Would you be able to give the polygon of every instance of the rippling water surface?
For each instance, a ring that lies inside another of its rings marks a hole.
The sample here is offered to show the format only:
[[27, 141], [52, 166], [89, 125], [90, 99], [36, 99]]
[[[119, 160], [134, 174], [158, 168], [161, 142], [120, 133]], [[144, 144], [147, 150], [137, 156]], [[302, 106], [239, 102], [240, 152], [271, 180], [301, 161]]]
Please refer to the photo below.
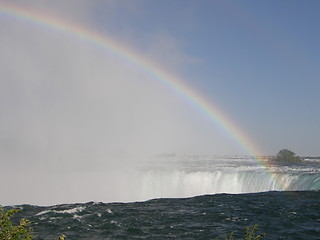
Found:
[[273, 192], [242, 194], [225, 194], [207, 195], [189, 198], [177, 199], [156, 199], [142, 202], [128, 203], [97, 203], [93, 202], [82, 204], [70, 204], [47, 207], [24, 205], [20, 206], [23, 210], [19, 215], [27, 218], [33, 222], [34, 232], [38, 239], [51, 239], [63, 233], [67, 235], [69, 239], [171, 239], [210, 239], [214, 238], [223, 239], [225, 235], [233, 231], [240, 237], [243, 233], [244, 227], [259, 224], [259, 232], [267, 232], [267, 239], [319, 239], [320, 233], [320, 191], [302, 191], [300, 192]]

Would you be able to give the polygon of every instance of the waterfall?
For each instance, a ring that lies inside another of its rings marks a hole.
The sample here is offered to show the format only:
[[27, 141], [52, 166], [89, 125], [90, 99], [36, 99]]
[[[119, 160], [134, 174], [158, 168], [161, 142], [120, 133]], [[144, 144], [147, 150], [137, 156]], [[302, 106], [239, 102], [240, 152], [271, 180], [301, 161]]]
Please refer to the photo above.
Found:
[[236, 194], [243, 193], [249, 193], [271, 191], [285, 191], [320, 190], [320, 172], [312, 170], [303, 165], [292, 168], [286, 166], [278, 167], [272, 170], [266, 168], [251, 161], [249, 165], [247, 158], [246, 161], [230, 161], [210, 162], [206, 164], [194, 161], [190, 162], [184, 162], [178, 165], [175, 163], [170, 163], [162, 164], [161, 167], [154, 166], [139, 172], [135, 177], [134, 186], [132, 186], [137, 192], [139, 199], [164, 198], [175, 198], [188, 197], [200, 195], [222, 193], [232, 193]]

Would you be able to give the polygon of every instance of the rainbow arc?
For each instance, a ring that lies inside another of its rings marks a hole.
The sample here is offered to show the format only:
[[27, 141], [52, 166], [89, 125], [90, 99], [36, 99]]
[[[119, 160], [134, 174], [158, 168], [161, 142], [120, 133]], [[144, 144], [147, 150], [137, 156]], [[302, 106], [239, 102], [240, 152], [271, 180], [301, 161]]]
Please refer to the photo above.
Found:
[[49, 28], [61, 34], [66, 34], [70, 36], [94, 45], [102, 49], [110, 54], [139, 69], [156, 81], [159, 81], [168, 87], [172, 91], [178, 95], [191, 105], [195, 107], [214, 124], [217, 126], [249, 155], [254, 156], [259, 163], [264, 166], [266, 170], [275, 181], [279, 188], [285, 190], [284, 184], [279, 181], [274, 173], [271, 172], [267, 162], [259, 158], [260, 153], [259, 149], [238, 126], [225, 115], [214, 103], [210, 102], [199, 93], [189, 86], [175, 75], [165, 71], [148, 59], [140, 55], [131, 49], [120, 44], [111, 38], [83, 27], [49, 15], [44, 13], [33, 11], [29, 9], [25, 9], [10, 3], [0, 3], [0, 17], [12, 18], [45, 28]]

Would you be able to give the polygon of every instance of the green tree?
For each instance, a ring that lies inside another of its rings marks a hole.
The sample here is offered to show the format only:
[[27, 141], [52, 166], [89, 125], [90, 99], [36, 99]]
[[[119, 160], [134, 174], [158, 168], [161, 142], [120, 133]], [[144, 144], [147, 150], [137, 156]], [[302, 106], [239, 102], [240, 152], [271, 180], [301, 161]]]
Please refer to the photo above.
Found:
[[262, 239], [266, 237], [266, 233], [257, 234], [258, 226], [257, 224], [255, 225], [251, 228], [250, 227], [246, 227], [245, 234], [244, 233], [245, 240], [258, 240]]
[[0, 240], [31, 240], [32, 238], [32, 230], [29, 226], [31, 223], [27, 220], [23, 218], [21, 219], [19, 224], [18, 225], [14, 225], [11, 221], [11, 217], [16, 213], [20, 211], [19, 209], [13, 209], [6, 211], [0, 205]]
[[284, 149], [280, 151], [279, 152], [275, 157], [274, 159], [276, 162], [285, 163], [294, 163], [302, 161], [300, 160], [302, 159], [293, 152], [287, 149]]
[[[246, 227], [245, 230], [243, 238], [245, 240], [261, 240], [265, 238], [266, 237], [266, 233], [257, 234], [258, 229], [258, 225], [257, 224], [252, 227]], [[232, 232], [228, 235], [230, 236], [225, 236], [225, 240], [235, 240], [235, 236], [234, 232]], [[213, 240], [215, 240], [214, 238]]]
[[[26, 219], [22, 218], [19, 223], [18, 225], [14, 225], [11, 221], [11, 217], [16, 213], [20, 211], [20, 209], [13, 209], [6, 211], [4, 209], [1, 205], [0, 207], [0, 240], [31, 240], [33, 239], [32, 228], [30, 227], [31, 223], [31, 222]], [[62, 235], [58, 237], [58, 240], [64, 240], [66, 236]]]

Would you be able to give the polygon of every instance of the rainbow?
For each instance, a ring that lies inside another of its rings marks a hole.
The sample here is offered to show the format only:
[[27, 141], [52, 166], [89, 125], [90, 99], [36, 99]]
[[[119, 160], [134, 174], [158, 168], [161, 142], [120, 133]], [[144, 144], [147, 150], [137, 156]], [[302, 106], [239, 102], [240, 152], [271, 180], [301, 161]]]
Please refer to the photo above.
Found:
[[149, 60], [130, 49], [118, 43], [111, 38], [83, 27], [49, 15], [45, 13], [33, 11], [10, 3], [0, 3], [0, 17], [7, 17], [16, 19], [50, 29], [59, 33], [69, 35], [83, 41], [94, 45], [101, 48], [109, 53], [125, 62], [138, 68], [146, 74], [165, 85], [176, 94], [177, 94], [187, 102], [194, 107], [216, 125], [228, 136], [246, 152], [250, 155], [255, 157], [258, 162], [266, 168], [266, 170], [275, 181], [279, 189], [285, 190], [284, 184], [278, 181], [275, 175], [269, 170], [270, 166], [264, 161], [258, 157], [260, 152], [259, 150], [239, 127], [233, 122], [214, 104], [208, 101], [192, 88], [176, 76], [165, 71]]

